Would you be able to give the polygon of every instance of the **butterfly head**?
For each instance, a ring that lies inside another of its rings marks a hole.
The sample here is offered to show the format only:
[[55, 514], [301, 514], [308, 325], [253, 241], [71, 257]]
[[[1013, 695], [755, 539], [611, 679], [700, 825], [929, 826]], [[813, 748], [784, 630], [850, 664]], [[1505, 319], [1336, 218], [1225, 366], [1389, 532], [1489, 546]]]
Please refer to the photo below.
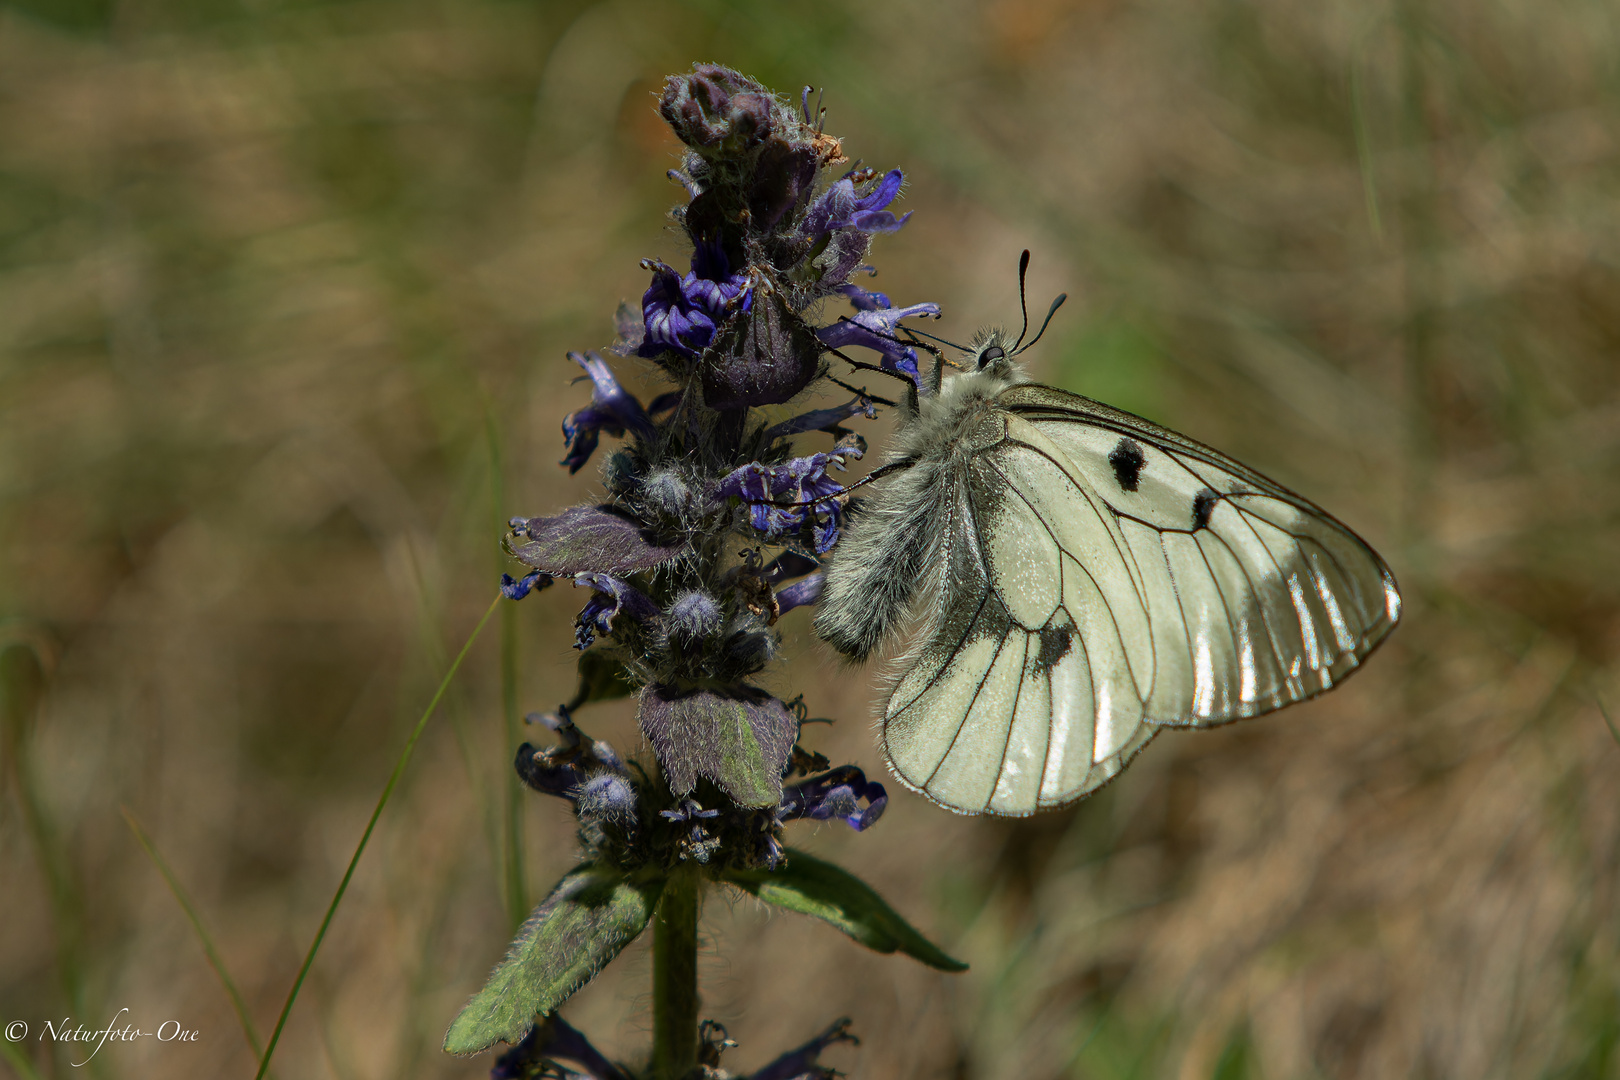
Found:
[[994, 375], [1008, 374], [1017, 367], [1014, 356], [1020, 351], [1011, 334], [1000, 328], [991, 327], [981, 331], [974, 339], [961, 366], [969, 371], [982, 371]]
[[[1028, 313], [1025, 301], [1025, 280], [1031, 253], [1026, 249], [1022, 254], [1019, 266], [1020, 306], [1023, 314], [1023, 326], [1015, 339], [1010, 332], [998, 327], [982, 329], [966, 347], [912, 328], [904, 329], [909, 342], [928, 351], [936, 358], [933, 390], [937, 393], [941, 388], [946, 365], [963, 370], [966, 374], [983, 374], [993, 379], [1010, 378], [1020, 382], [1021, 367], [1014, 358], [1033, 346], [1041, 338], [1056, 312], [1067, 298], [1066, 294], [1058, 294], [1033, 338], [1025, 341], [1029, 327]], [[949, 359], [937, 346], [926, 343], [925, 339], [960, 350], [964, 354], [960, 360]]]
[[1027, 307], [1025, 303], [1025, 281], [1031, 253], [1026, 249], [1021, 256], [1019, 267], [1020, 308], [1023, 314], [1023, 325], [1016, 339], [1006, 330], [993, 327], [980, 331], [967, 350], [966, 362], [962, 365], [970, 371], [985, 372], [992, 375], [1007, 375], [1017, 370], [1014, 358], [1024, 351], [1034, 346], [1044, 333], [1053, 316], [1066, 299], [1066, 293], [1056, 297], [1039, 329], [1033, 338], [1025, 342], [1029, 324]]

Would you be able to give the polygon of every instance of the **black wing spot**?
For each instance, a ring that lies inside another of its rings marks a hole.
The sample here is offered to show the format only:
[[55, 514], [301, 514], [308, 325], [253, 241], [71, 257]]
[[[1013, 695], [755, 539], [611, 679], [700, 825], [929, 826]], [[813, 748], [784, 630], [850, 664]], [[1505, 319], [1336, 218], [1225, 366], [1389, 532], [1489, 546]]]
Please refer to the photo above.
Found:
[[1133, 492], [1138, 490], [1141, 471], [1145, 464], [1145, 457], [1140, 446], [1128, 437], [1122, 438], [1110, 454], [1108, 460], [1114, 470], [1117, 482], [1124, 491]]
[[1193, 505], [1193, 530], [1206, 528], [1209, 524], [1211, 517], [1220, 498], [1219, 494], [1212, 488], [1205, 487], [1196, 494]]
[[1035, 658], [1035, 671], [1043, 674], [1050, 671], [1072, 648], [1074, 632], [1072, 627], [1065, 626], [1053, 627], [1049, 626], [1041, 630], [1039, 636], [1039, 648]]

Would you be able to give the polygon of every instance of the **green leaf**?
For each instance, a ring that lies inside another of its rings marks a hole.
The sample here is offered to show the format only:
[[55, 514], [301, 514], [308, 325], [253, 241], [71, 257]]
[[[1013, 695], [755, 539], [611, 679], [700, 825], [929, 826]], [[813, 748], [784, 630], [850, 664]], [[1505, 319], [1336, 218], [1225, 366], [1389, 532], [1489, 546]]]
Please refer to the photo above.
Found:
[[500, 1041], [516, 1045], [532, 1028], [536, 1014], [552, 1012], [587, 982], [645, 928], [654, 911], [664, 883], [663, 878], [635, 882], [617, 870], [585, 864], [566, 876], [525, 922], [501, 963], [454, 1021], [445, 1037], [444, 1050], [455, 1055], [482, 1052]]
[[723, 879], [768, 903], [822, 919], [873, 950], [884, 953], [900, 951], [932, 967], [951, 972], [966, 970], [967, 965], [950, 957], [911, 926], [869, 886], [843, 868], [789, 848], [787, 864], [779, 870], [737, 869], [727, 871]]
[[679, 690], [665, 686], [649, 686], [642, 692], [637, 721], [657, 755], [672, 791], [680, 796], [693, 791], [700, 776], [710, 778], [738, 804], [747, 807], [775, 806], [781, 798], [781, 782], [798, 729], [797, 721], [782, 702], [760, 689], [744, 686], [716, 689]]

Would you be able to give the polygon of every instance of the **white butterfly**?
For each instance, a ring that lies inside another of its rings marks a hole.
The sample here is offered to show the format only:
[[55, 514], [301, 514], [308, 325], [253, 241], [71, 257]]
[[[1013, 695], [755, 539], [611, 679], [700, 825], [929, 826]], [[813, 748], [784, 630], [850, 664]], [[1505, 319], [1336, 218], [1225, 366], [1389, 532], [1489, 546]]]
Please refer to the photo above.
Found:
[[1029, 381], [1014, 359], [1018, 344], [998, 330], [977, 339], [965, 368], [903, 414], [887, 481], [849, 521], [831, 561], [814, 624], [819, 635], [852, 659], [864, 660], [909, 618], [917, 624], [913, 648], [901, 657], [882, 712], [882, 749], [901, 782], [960, 813], [1020, 816], [1074, 802], [1110, 780], [1161, 728], [1210, 726], [1257, 715], [1323, 693], [1352, 672], [1398, 623], [1401, 602], [1392, 571], [1362, 539], [1305, 498], [1192, 439], [1096, 401]]

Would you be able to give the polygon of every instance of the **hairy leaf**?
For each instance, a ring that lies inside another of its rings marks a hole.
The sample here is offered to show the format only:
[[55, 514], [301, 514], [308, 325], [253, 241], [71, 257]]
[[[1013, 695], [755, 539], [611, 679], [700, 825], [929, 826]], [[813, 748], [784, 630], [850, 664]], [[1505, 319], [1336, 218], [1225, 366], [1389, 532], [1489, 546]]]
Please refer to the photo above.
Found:
[[902, 952], [930, 966], [949, 972], [965, 970], [967, 965], [948, 956], [896, 913], [871, 887], [844, 869], [791, 848], [784, 868], [773, 871], [762, 868], [727, 870], [724, 879], [770, 904], [819, 918], [837, 927], [858, 942], [881, 953]]
[[556, 516], [518, 521], [508, 545], [511, 554], [529, 566], [555, 576], [567, 576], [583, 572], [624, 573], [648, 569], [673, 560], [680, 554], [681, 546], [655, 538], [628, 515], [610, 506], [575, 506]]
[[485, 1051], [499, 1040], [516, 1045], [530, 1032], [537, 1013], [552, 1012], [586, 983], [646, 927], [662, 890], [663, 878], [635, 882], [616, 870], [585, 864], [563, 878], [551, 895], [535, 909], [485, 984], [458, 1015], [446, 1035], [444, 1050], [456, 1055]]
[[681, 693], [656, 685], [643, 691], [638, 717], [643, 730], [663, 766], [672, 792], [682, 796], [693, 790], [700, 775], [711, 779], [742, 806], [773, 806], [781, 797], [781, 779], [797, 734], [797, 721], [780, 701], [762, 691], [742, 686], [726, 693], [704, 690]]

